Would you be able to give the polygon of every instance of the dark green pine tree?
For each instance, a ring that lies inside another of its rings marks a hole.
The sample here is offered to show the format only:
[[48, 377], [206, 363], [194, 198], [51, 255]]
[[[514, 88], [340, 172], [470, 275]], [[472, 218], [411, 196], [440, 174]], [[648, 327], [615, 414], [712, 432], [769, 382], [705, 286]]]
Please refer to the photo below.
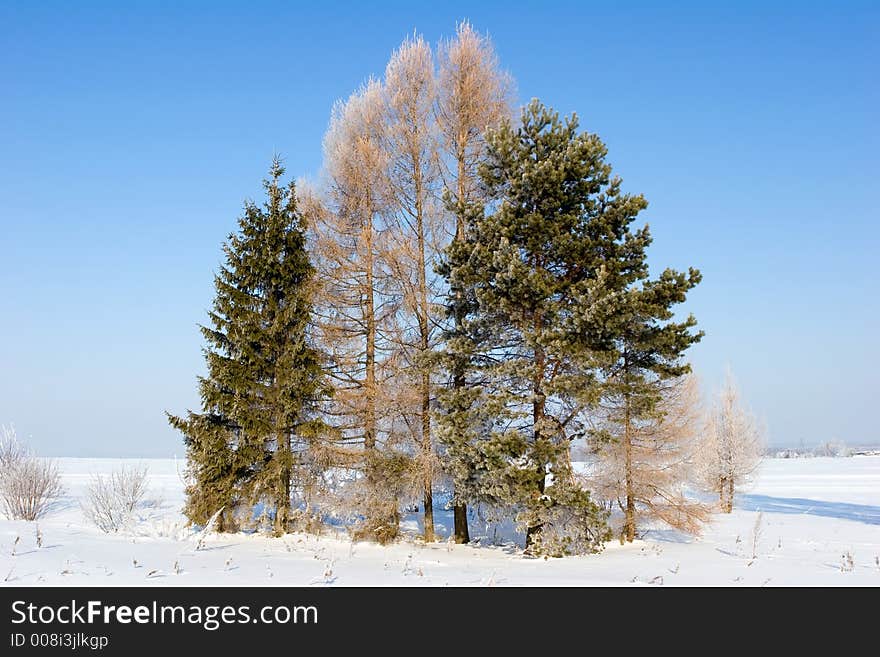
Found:
[[654, 421], [663, 421], [659, 409], [665, 381], [688, 374], [690, 367], [683, 359], [686, 350], [703, 337], [703, 332], [690, 332], [697, 322], [691, 314], [682, 322], [672, 321], [674, 316], [673, 306], [684, 302], [688, 291], [701, 281], [701, 273], [692, 267], [687, 274], [668, 269], [656, 280], [644, 280], [627, 290], [619, 312], [613, 317], [614, 347], [604, 352], [603, 377], [603, 396], [611, 401], [606, 406], [610, 425], [616, 427], [615, 435], [608, 435], [606, 431], [595, 432], [594, 437], [601, 444], [609, 444], [622, 458], [625, 498], [622, 504], [624, 515], [622, 537], [630, 543], [636, 534], [636, 521], [638, 452], [648, 459], [652, 457], [639, 442], [639, 430]]
[[311, 345], [309, 334], [313, 270], [306, 249], [306, 221], [298, 210], [294, 184], [281, 185], [284, 168], [276, 156], [264, 186], [267, 198], [263, 207], [247, 201], [237, 234], [231, 234], [224, 246], [225, 264], [215, 278], [216, 293], [209, 325], [201, 327], [208, 346], [205, 352], [208, 375], [199, 379], [202, 413], [189, 412], [185, 418], [169, 415], [169, 422], [184, 434], [192, 483], [187, 487], [186, 515], [195, 523], [203, 524], [217, 511], [224, 508], [219, 529], [235, 528], [234, 512], [241, 506], [249, 512], [253, 505], [263, 502], [275, 511], [275, 533], [288, 532], [291, 515], [291, 496], [309, 483], [310, 461], [324, 429], [318, 413], [321, 400], [326, 392], [319, 355]]
[[454, 336], [453, 348], [467, 360], [470, 392], [451, 393], [440, 400], [443, 438], [457, 485], [489, 503], [515, 505], [526, 528], [526, 546], [549, 545], [551, 536], [542, 536], [548, 522], [579, 527], [580, 537], [563, 536], [562, 549], [572, 539], [588, 550], [608, 534], [603, 514], [584, 491], [572, 483], [569, 442], [585, 434], [584, 412], [601, 391], [597, 375], [601, 355], [614, 348], [614, 317], [625, 301], [627, 288], [646, 275], [645, 248], [650, 240], [646, 230], [630, 231], [630, 225], [647, 204], [643, 197], [621, 194], [620, 183], [605, 160], [606, 148], [596, 135], [579, 133], [576, 116], [563, 120], [536, 100], [524, 109], [519, 128], [508, 122], [487, 135], [488, 153], [480, 175], [491, 203], [486, 212], [475, 214], [469, 227], [466, 247], [456, 247], [448, 253], [450, 288], [466, 289], [473, 299], [463, 333]]

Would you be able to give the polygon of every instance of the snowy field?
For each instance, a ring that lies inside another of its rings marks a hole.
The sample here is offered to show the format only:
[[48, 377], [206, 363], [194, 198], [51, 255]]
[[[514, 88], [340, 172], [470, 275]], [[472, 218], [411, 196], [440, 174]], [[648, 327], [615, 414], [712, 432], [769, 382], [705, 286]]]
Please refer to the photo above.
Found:
[[[199, 534], [187, 527], [180, 513], [184, 488], [177, 470], [183, 465], [172, 460], [60, 459], [66, 494], [38, 524], [43, 546], [38, 548], [34, 523], [0, 520], [0, 586], [44, 585], [86, 585], [151, 586], [174, 585], [432, 586], [589, 585], [838, 585], [880, 585], [880, 456], [764, 461], [756, 485], [737, 498], [733, 515], [716, 515], [701, 537], [691, 538], [669, 530], [652, 531], [634, 544], [623, 546], [614, 541], [599, 555], [546, 560], [524, 557], [514, 543], [493, 537], [501, 545], [491, 545], [485, 535], [480, 546], [459, 546], [444, 542], [426, 545], [411, 537], [388, 547], [350, 541], [341, 530], [320, 536], [294, 534], [281, 539], [252, 534], [208, 536], [197, 550]], [[150, 471], [150, 489], [136, 524], [125, 534], [105, 535], [85, 520], [79, 502], [93, 474], [111, 471], [124, 463], [145, 465]], [[447, 536], [452, 518], [440, 513], [440, 532]], [[405, 527], [414, 534], [418, 527], [411, 518]], [[480, 523], [474, 521], [473, 534], [481, 535]]]

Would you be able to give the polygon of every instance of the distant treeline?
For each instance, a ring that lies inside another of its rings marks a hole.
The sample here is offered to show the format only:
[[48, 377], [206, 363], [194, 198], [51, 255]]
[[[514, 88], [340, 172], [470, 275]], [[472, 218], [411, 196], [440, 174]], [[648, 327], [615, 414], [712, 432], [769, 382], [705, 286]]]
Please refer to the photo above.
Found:
[[770, 448], [766, 450], [767, 455], [773, 458], [833, 457], [844, 457], [868, 455], [880, 455], [880, 446], [876, 445], [870, 446], [847, 446], [844, 442], [834, 441], [829, 441], [813, 447], [781, 448]]

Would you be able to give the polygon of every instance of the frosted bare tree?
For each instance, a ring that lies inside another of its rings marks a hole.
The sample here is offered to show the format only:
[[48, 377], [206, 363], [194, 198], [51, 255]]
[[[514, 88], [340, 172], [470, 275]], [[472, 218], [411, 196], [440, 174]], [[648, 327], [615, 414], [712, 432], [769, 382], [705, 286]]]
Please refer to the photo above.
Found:
[[589, 483], [598, 497], [616, 504], [622, 512], [632, 511], [633, 517], [627, 517], [622, 535], [629, 530], [633, 532], [645, 520], [658, 520], [674, 528], [696, 534], [708, 517], [707, 507], [686, 495], [688, 486], [695, 483], [695, 464], [702, 430], [699, 387], [694, 376], [683, 376], [654, 382], [656, 397], [647, 411], [625, 431], [623, 425], [627, 417], [624, 398], [612, 396], [603, 401], [597, 419], [604, 439], [597, 448], [595, 471], [590, 474]]
[[[494, 127], [511, 115], [510, 98], [513, 83], [509, 76], [501, 70], [492, 42], [487, 36], [477, 33], [467, 21], [457, 24], [456, 36], [441, 43], [438, 50], [438, 71], [436, 117], [441, 143], [444, 187], [452, 194], [454, 203], [467, 203], [482, 199], [478, 189], [478, 168], [485, 151], [484, 134], [487, 128]], [[462, 236], [465, 229], [464, 214], [455, 213], [455, 236]]]
[[390, 241], [389, 260], [402, 300], [400, 319], [403, 329], [401, 345], [407, 358], [406, 369], [412, 373], [414, 396], [410, 399], [398, 399], [402, 411], [400, 419], [411, 433], [419, 451], [417, 462], [422, 473], [424, 536], [426, 542], [434, 541], [433, 485], [436, 463], [431, 434], [432, 369], [430, 359], [440, 315], [437, 286], [433, 281], [437, 255], [443, 241], [443, 219], [437, 191], [439, 179], [436, 125], [433, 114], [436, 90], [433, 57], [429, 46], [420, 35], [405, 40], [392, 55], [385, 72], [386, 128], [384, 141], [388, 158], [388, 178], [392, 201], [387, 217]]
[[[440, 302], [447, 292], [435, 268], [441, 251], [456, 234], [463, 238], [464, 212], [450, 212], [442, 203], [445, 190], [456, 209], [478, 200], [476, 170], [483, 152], [483, 131], [509, 114], [507, 78], [500, 70], [489, 40], [462, 22], [454, 38], [440, 45], [439, 72], [435, 70], [431, 49], [421, 36], [409, 38], [392, 54], [382, 82], [371, 80], [345, 102], [337, 103], [324, 144], [327, 181], [322, 199], [311, 196], [314, 251], [323, 286], [319, 308], [319, 336], [333, 366], [337, 385], [331, 415], [350, 447], [364, 447], [366, 480], [382, 480], [381, 493], [406, 497], [412, 484], [417, 482], [424, 511], [425, 541], [434, 540], [433, 483], [438, 466], [432, 438], [431, 405], [438, 363], [432, 358], [445, 314]], [[467, 541], [465, 508], [456, 507], [456, 536]], [[404, 435], [417, 452], [407, 468], [399, 458]], [[391, 486], [377, 468], [396, 473], [401, 479]], [[370, 504], [383, 496], [375, 486]], [[356, 458], [348, 458], [352, 468], [360, 468]]]
[[383, 202], [385, 158], [379, 143], [382, 117], [381, 85], [372, 79], [346, 101], [335, 105], [324, 143], [328, 207], [320, 208], [310, 199], [313, 215], [313, 246], [322, 284], [319, 323], [323, 345], [330, 350], [337, 380], [336, 399], [353, 416], [358, 418], [356, 439], [369, 451], [376, 446], [377, 424], [377, 282], [379, 229], [376, 224]]
[[391, 447], [391, 427], [398, 408], [395, 378], [401, 368], [400, 332], [396, 324], [401, 295], [393, 287], [393, 274], [388, 265], [388, 231], [383, 218], [389, 204], [388, 155], [385, 146], [386, 114], [384, 90], [381, 82], [370, 80], [347, 100], [336, 104], [324, 141], [325, 199], [309, 193], [305, 201], [311, 220], [311, 242], [320, 285], [316, 306], [316, 337], [327, 357], [334, 385], [334, 397], [327, 410], [329, 418], [341, 436], [332, 453], [326, 455], [327, 462], [363, 474], [364, 485], [352, 501], [368, 516], [368, 532], [375, 530], [387, 539], [396, 534], [398, 501], [386, 494], [393, 489], [382, 472], [381, 447]]
[[763, 431], [754, 415], [743, 406], [732, 375], [728, 370], [724, 384], [709, 415], [705, 433], [699, 454], [699, 472], [703, 483], [708, 489], [718, 493], [720, 507], [723, 512], [730, 513], [733, 508], [734, 494], [737, 487], [747, 483], [760, 464], [764, 448]]
[[[477, 170], [485, 151], [484, 133], [487, 128], [495, 127], [511, 114], [510, 97], [512, 81], [500, 68], [494, 47], [489, 38], [477, 33], [467, 21], [458, 24], [454, 38], [439, 43], [438, 52], [438, 73], [435, 111], [440, 140], [440, 164], [447, 205], [451, 206], [454, 217], [454, 240], [465, 240], [467, 207], [482, 200], [479, 190]], [[454, 541], [464, 543], [469, 541], [466, 503], [454, 498]], [[451, 290], [452, 302], [451, 307], [452, 335], [460, 333], [463, 321], [465, 291]], [[451, 357], [450, 370], [452, 388], [463, 389], [466, 383], [463, 364], [451, 348], [446, 348]]]

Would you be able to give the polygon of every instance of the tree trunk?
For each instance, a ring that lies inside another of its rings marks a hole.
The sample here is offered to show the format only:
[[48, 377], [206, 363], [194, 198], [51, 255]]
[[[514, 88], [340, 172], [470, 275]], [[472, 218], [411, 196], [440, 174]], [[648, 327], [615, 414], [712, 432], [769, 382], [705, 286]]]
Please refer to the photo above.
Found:
[[[456, 219], [456, 228], [454, 240], [458, 242], [465, 241], [464, 200], [464, 153], [458, 153], [458, 197], [459, 207]], [[459, 502], [453, 505], [454, 535], [454, 541], [459, 544], [469, 543], [469, 532], [466, 503]], [[455, 305], [454, 310], [455, 332], [459, 336], [463, 331], [464, 321], [463, 292], [458, 286], [454, 291]], [[462, 357], [455, 355], [453, 366], [453, 388], [460, 391], [464, 389], [465, 385], [464, 365]]]
[[[433, 493], [432, 489], [433, 471], [432, 462], [428, 460], [424, 480], [424, 542], [431, 542], [435, 541], [433, 506]], [[428, 459], [432, 458], [432, 452], [430, 428], [430, 376], [428, 372], [424, 372], [422, 376], [422, 425], [423, 449]]]
[[366, 451], [370, 452], [375, 449], [376, 441], [377, 424], [376, 411], [376, 328], [373, 271], [373, 241], [372, 218], [370, 216], [365, 238], [367, 253], [365, 266], [366, 280], [364, 315], [366, 327], [365, 364], [365, 423], [364, 446]]
[[[291, 484], [291, 470], [289, 465], [285, 464], [282, 468], [280, 475], [279, 490], [278, 497], [276, 501], [276, 512], [274, 526], [274, 532], [276, 536], [281, 536], [288, 533], [290, 520], [291, 508], [290, 494]], [[283, 436], [280, 431], [276, 439], [280, 448], [283, 450], [285, 460], [289, 459], [291, 450], [290, 435]]]
[[731, 477], [728, 481], [727, 510], [726, 508], [727, 513], [731, 513], [733, 508], [734, 488], [734, 482]]
[[[525, 549], [527, 550], [534, 545], [535, 540], [540, 533], [543, 527], [543, 523], [537, 523], [527, 528], [525, 544]], [[543, 495], [545, 488], [545, 484], [546, 472], [543, 463], [538, 472], [540, 476], [538, 480], [538, 491], [539, 495]]]
[[[456, 502], [453, 507], [453, 518], [454, 522], [453, 529], [453, 534], [455, 543], [464, 544], [469, 542], [469, 530], [467, 516], [467, 506], [465, 502]], [[460, 390], [464, 388], [465, 378], [461, 371], [461, 364], [456, 362], [453, 367], [457, 369], [453, 377], [453, 387]]]
[[631, 421], [630, 402], [629, 395], [625, 395], [624, 438], [625, 474], [625, 483], [626, 505], [625, 511], [624, 534], [627, 542], [632, 542], [635, 538], [636, 529], [635, 522], [635, 506], [633, 476], [632, 451]]
[[[426, 253], [423, 196], [423, 184], [420, 167], [416, 165], [414, 180], [415, 185], [417, 244], [418, 250], [418, 319], [421, 357], [425, 357], [429, 351], [430, 326], [426, 266]], [[425, 458], [424, 489], [424, 542], [434, 542], [433, 495], [432, 487], [433, 481], [432, 458], [433, 454], [430, 425], [430, 373], [427, 363], [422, 362], [420, 365], [422, 369], [420, 390], [421, 404], [421, 446]]]
[[454, 523], [454, 542], [460, 544], [464, 544], [469, 542], [469, 530], [467, 516], [467, 505], [463, 502], [454, 505], [453, 509]]
[[719, 504], [721, 512], [726, 512], [727, 504], [725, 498], [726, 489], [727, 487], [726, 482], [726, 478], [722, 477], [720, 480], [719, 491]]
[[[545, 438], [541, 433], [546, 411], [546, 400], [543, 390], [544, 371], [546, 363], [546, 356], [542, 347], [537, 346], [535, 350], [535, 367], [533, 379], [533, 421], [534, 443], [538, 447]], [[544, 495], [546, 479], [546, 464], [542, 462], [537, 467], [537, 492], [539, 496]], [[533, 545], [542, 528], [542, 524], [538, 523], [527, 528], [525, 545], [526, 551]], [[536, 335], [541, 329], [541, 319], [539, 314], [535, 321]]]
[[[377, 491], [382, 482], [378, 480], [376, 469], [377, 445], [378, 430], [377, 409], [378, 389], [376, 371], [376, 356], [377, 324], [375, 312], [373, 226], [372, 214], [365, 218], [365, 242], [366, 256], [364, 265], [365, 281], [363, 313], [366, 331], [365, 339], [364, 410], [364, 474], [369, 489], [375, 498], [380, 497]], [[378, 516], [372, 520], [380, 524], [395, 527], [399, 524], [399, 516], [396, 509], [388, 509], [383, 507], [374, 511]]]

